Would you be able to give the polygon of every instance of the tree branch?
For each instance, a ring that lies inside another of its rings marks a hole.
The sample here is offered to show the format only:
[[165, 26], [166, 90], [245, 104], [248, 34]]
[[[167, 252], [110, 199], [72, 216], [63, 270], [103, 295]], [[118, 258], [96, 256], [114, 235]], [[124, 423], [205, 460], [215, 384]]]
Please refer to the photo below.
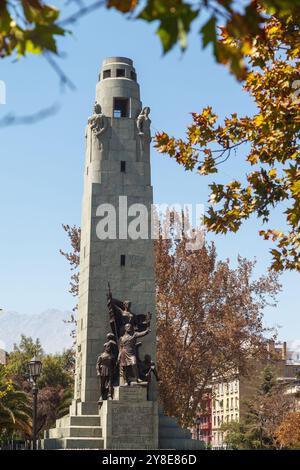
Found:
[[100, 7], [104, 6], [107, 3], [103, 0], [99, 0], [87, 6], [83, 6], [78, 9], [78, 11], [72, 14], [59, 22], [58, 23], [59, 26], [64, 27], [69, 24], [73, 24], [75, 23], [81, 18], [94, 11]]
[[17, 116], [11, 113], [4, 116], [0, 121], [0, 128], [8, 127], [14, 125], [24, 125], [33, 124], [39, 121], [47, 118], [53, 115], [57, 112], [59, 108], [59, 104], [54, 104], [47, 108], [42, 109], [37, 112], [30, 115], [21, 116]]

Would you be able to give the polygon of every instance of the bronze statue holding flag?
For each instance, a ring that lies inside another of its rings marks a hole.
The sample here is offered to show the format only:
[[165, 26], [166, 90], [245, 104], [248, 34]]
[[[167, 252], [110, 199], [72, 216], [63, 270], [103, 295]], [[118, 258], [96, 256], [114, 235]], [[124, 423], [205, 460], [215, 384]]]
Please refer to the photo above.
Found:
[[142, 365], [138, 353], [138, 347], [142, 344], [136, 341], [150, 332], [151, 315], [149, 311], [147, 314], [135, 314], [130, 310], [131, 302], [127, 300], [123, 301], [113, 298], [109, 282], [108, 284], [107, 304], [109, 313], [109, 319], [112, 333], [109, 333], [107, 337], [108, 341], [105, 343], [103, 353], [98, 357], [97, 364], [97, 373], [101, 380], [101, 396], [100, 400], [112, 398], [115, 372], [119, 366], [119, 374], [120, 385], [130, 385], [131, 381], [137, 383], [142, 382], [141, 377], [141, 371]]
[[128, 300], [121, 301], [112, 297], [112, 293], [110, 288], [110, 284], [108, 282], [108, 287], [107, 302], [110, 319], [110, 323], [113, 334], [115, 335], [118, 341], [125, 331], [125, 326], [128, 322], [133, 326], [134, 331], [141, 332], [145, 330], [150, 327], [151, 317], [151, 313], [149, 312], [146, 314], [134, 314], [130, 309], [132, 303]]

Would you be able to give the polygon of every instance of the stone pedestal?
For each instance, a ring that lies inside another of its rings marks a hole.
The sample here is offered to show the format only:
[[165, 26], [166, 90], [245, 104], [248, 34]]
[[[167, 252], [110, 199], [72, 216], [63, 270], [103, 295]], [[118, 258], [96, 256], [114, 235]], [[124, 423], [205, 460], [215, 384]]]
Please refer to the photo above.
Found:
[[146, 386], [133, 385], [131, 386], [124, 386], [116, 387], [115, 391], [115, 395], [113, 400], [104, 401], [101, 407], [100, 414], [103, 432], [104, 445], [104, 449], [158, 449], [158, 406], [156, 401], [147, 401], [147, 391]]
[[179, 426], [175, 418], [165, 416], [161, 407], [159, 409], [156, 401], [147, 400], [147, 391], [146, 387], [138, 385], [116, 387], [113, 400], [103, 401], [100, 406], [95, 402], [81, 403], [74, 400], [70, 408], [70, 414], [56, 421], [56, 427], [45, 432], [44, 438], [41, 442], [41, 449], [107, 449], [112, 450], [116, 449], [131, 450], [141, 449], [148, 450], [164, 449], [189, 450], [196, 450], [205, 448], [203, 442], [192, 440], [190, 431]]

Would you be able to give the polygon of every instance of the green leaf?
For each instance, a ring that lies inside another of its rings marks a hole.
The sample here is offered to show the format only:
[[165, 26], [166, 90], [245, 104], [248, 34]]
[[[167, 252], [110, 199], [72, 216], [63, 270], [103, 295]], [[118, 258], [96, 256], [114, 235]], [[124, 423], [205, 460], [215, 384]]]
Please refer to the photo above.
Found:
[[5, 2], [0, 2], [0, 37], [4, 34], [8, 32], [10, 29], [10, 24], [12, 20], [12, 19], [6, 7], [6, 6]]
[[194, 10], [191, 5], [184, 3], [180, 0], [171, 0], [167, 2], [160, 0], [149, 0], [146, 7], [142, 11], [138, 17], [148, 22], [150, 22], [158, 20], [160, 23], [156, 32], [160, 38], [163, 48], [164, 53], [168, 52], [175, 44], [179, 43], [182, 50], [186, 49], [187, 45], [187, 35], [190, 30], [191, 24], [198, 15], [200, 9]]
[[213, 15], [201, 29], [200, 31], [202, 34], [202, 42], [203, 48], [204, 48], [211, 43], [213, 44], [215, 49], [217, 41], [216, 25], [217, 21], [216, 17]]

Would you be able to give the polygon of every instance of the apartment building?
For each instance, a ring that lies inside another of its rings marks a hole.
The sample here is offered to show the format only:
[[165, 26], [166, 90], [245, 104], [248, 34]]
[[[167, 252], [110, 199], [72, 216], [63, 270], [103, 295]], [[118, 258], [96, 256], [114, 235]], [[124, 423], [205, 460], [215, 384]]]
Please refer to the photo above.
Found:
[[212, 447], [216, 449], [219, 448], [223, 448], [223, 433], [220, 429], [223, 423], [227, 423], [233, 421], [239, 421], [240, 413], [240, 398], [243, 390], [242, 381], [237, 377], [227, 382], [216, 383], [213, 387], [212, 392], [213, 396], [212, 403]]
[[278, 376], [278, 380], [282, 381], [289, 378], [291, 382], [300, 372], [300, 363], [296, 363], [288, 358], [287, 346], [285, 342], [276, 345], [274, 341], [269, 341], [268, 346], [269, 358], [264, 362], [255, 364], [250, 377], [244, 377], [237, 374], [229, 379], [228, 382], [218, 382], [217, 379], [212, 387], [212, 448], [217, 449], [224, 448], [224, 434], [221, 429], [222, 424], [240, 420], [246, 408], [245, 401], [252, 396], [260, 379], [261, 371], [268, 365], [272, 366], [276, 371]]
[[201, 402], [195, 421], [195, 425], [192, 431], [192, 438], [205, 442], [206, 446], [210, 446], [212, 441], [212, 393], [210, 387], [206, 392], [202, 401]]
[[288, 395], [293, 398], [293, 401], [294, 411], [299, 412], [300, 412], [300, 381], [299, 377], [280, 377], [279, 376], [278, 381], [280, 383], [285, 394]]

